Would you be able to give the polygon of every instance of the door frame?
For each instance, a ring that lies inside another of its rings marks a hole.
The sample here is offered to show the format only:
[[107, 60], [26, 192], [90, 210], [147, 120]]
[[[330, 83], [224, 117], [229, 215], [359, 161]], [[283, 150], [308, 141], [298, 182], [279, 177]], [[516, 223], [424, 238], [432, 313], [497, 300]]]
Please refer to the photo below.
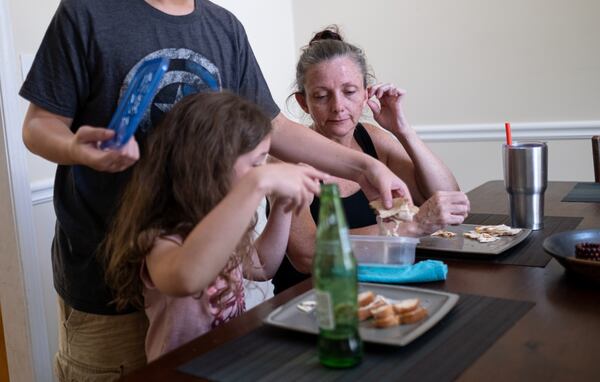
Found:
[[3, 211], [0, 215], [0, 261], [0, 298], [10, 378], [12, 381], [47, 380], [52, 379], [52, 367], [44, 307], [41, 273], [36, 245], [29, 174], [27, 163], [27, 153], [21, 137], [21, 108], [18, 97], [19, 74], [8, 1], [0, 0], [0, 205]]

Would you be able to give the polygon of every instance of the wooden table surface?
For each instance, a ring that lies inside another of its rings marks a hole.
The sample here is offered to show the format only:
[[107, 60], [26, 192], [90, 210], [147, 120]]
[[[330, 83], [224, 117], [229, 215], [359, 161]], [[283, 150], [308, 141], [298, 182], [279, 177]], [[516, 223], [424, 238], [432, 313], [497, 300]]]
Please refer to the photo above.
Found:
[[[530, 381], [600, 381], [600, 286], [587, 283], [565, 273], [562, 266], [552, 259], [545, 268], [455, 261], [446, 261], [449, 267], [448, 277], [445, 282], [426, 284], [431, 288], [457, 293], [466, 293], [521, 300], [533, 301], [537, 304], [458, 377], [463, 381], [517, 380]], [[228, 341], [241, 336], [262, 325], [262, 320], [275, 308], [312, 287], [311, 282], [307, 280], [248, 311], [243, 315], [227, 323], [128, 376], [127, 381], [197, 381], [198, 379], [176, 371], [177, 367], [206, 352]], [[560, 201], [574, 186], [575, 182], [550, 182], [545, 197], [545, 216], [575, 216], [584, 218], [577, 229], [600, 228], [600, 203], [565, 203]], [[507, 214], [507, 195], [502, 181], [490, 181], [468, 193], [473, 213]]]

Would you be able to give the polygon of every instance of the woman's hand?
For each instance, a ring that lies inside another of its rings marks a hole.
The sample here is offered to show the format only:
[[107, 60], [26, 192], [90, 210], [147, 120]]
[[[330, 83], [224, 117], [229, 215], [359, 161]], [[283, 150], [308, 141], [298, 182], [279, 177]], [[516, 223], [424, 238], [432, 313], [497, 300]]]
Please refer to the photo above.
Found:
[[308, 207], [312, 201], [315, 194], [319, 194], [320, 190], [320, 181], [328, 179], [329, 175], [310, 166], [303, 164], [297, 165], [285, 163], [279, 163], [277, 164], [266, 164], [256, 169], [267, 194], [273, 196], [285, 205], [285, 211], [288, 212], [292, 210], [297, 214], [303, 209]]
[[113, 149], [103, 150], [98, 147], [98, 142], [104, 141], [113, 137], [114, 131], [108, 129], [89, 126], [81, 126], [73, 136], [69, 144], [69, 152], [71, 157], [75, 163], [79, 163], [98, 171], [114, 173], [122, 171], [133, 165], [140, 158], [139, 148], [137, 142], [133, 136], [125, 145], [118, 149]]
[[[394, 134], [402, 134], [410, 127], [404, 115], [401, 103], [406, 91], [395, 86], [389, 83], [377, 84], [368, 88], [368, 95], [369, 99], [367, 103], [373, 113], [374, 118], [378, 124]], [[374, 96], [379, 102], [379, 103], [372, 99]]]
[[470, 204], [466, 195], [462, 192], [450, 191], [438, 191], [421, 206], [418, 213], [413, 217], [413, 223], [416, 224], [416, 234], [421, 235], [430, 234], [449, 225], [461, 224], [469, 213], [470, 209]]

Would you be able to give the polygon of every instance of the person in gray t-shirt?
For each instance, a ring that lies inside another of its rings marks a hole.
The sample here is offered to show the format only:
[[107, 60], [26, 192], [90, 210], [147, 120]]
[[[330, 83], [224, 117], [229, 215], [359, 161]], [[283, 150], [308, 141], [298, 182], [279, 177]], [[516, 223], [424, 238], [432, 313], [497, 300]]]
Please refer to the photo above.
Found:
[[[390, 205], [392, 193], [408, 195], [405, 184], [377, 160], [335, 144], [309, 130], [290, 121], [282, 115], [274, 102], [251, 49], [243, 27], [231, 13], [209, 1], [199, 0], [185, 2], [146, 0], [123, 1], [63, 0], [49, 26], [20, 94], [30, 102], [23, 128], [24, 143], [32, 152], [58, 164], [55, 180], [54, 201], [57, 220], [52, 252], [54, 285], [60, 297], [60, 342], [56, 365], [60, 379], [80, 378], [100, 374], [114, 378], [144, 363], [143, 348], [146, 323], [143, 314], [131, 308], [117, 312], [111, 302], [112, 296], [104, 280], [104, 272], [96, 257], [98, 248], [104, 238], [124, 186], [139, 155], [139, 145], [143, 146], [146, 134], [177, 101], [186, 95], [198, 92], [229, 90], [257, 103], [271, 117], [274, 130], [271, 153], [285, 161], [307, 163], [338, 176], [358, 181], [371, 199], [381, 195]], [[170, 66], [134, 138], [119, 150], [99, 150], [97, 143], [112, 138], [112, 131], [105, 129], [135, 70], [143, 63], [158, 56], [170, 58]]]

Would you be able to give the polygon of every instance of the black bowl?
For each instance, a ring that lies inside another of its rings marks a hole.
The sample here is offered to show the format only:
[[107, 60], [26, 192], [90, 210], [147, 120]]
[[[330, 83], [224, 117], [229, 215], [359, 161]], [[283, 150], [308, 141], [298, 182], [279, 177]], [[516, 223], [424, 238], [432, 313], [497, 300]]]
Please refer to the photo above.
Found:
[[583, 242], [593, 242], [600, 243], [600, 229], [589, 229], [585, 230], [578, 230], [562, 232], [552, 235], [545, 239], [543, 243], [543, 248], [561, 264], [566, 270], [577, 274], [588, 280], [600, 282], [600, 261], [584, 260], [575, 258], [575, 244]]

